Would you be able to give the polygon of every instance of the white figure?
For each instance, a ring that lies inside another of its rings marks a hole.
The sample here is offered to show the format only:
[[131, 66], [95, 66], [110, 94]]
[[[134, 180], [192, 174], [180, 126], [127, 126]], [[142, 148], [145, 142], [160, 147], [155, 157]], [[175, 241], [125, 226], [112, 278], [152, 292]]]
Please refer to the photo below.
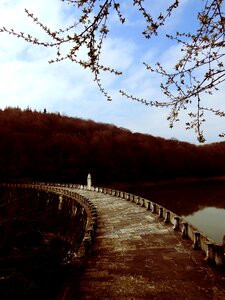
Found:
[[92, 186], [91, 178], [91, 174], [89, 173], [87, 177], [87, 189], [90, 190], [91, 190], [91, 184]]

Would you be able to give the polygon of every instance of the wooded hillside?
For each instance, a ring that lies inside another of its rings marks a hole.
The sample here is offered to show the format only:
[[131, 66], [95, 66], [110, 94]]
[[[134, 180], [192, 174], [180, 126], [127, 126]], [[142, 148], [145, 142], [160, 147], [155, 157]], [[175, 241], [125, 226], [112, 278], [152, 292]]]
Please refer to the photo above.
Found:
[[174, 140], [168, 140], [138, 133], [133, 133], [128, 130], [108, 124], [97, 123], [93, 121], [63, 116], [59, 114], [34, 112], [29, 109], [23, 111], [18, 108], [8, 108], [0, 111], [0, 181], [25, 180], [30, 180], [85, 183], [88, 172], [92, 174], [95, 184], [102, 184], [122, 181], [124, 182], [147, 181], [177, 177], [185, 177], [225, 175], [225, 142], [202, 146], [198, 146]]

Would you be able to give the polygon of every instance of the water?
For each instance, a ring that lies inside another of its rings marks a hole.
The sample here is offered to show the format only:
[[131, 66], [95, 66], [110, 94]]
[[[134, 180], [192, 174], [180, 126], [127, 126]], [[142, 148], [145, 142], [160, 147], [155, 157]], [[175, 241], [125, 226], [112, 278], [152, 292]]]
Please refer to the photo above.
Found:
[[220, 180], [216, 181], [208, 180], [210, 181], [194, 182], [187, 182], [185, 183], [180, 181], [159, 183], [153, 183], [126, 185], [118, 187], [118, 189], [139, 195], [159, 204], [174, 212], [178, 215], [181, 216], [196, 227], [206, 235], [217, 243], [222, 243], [225, 232], [225, 181]]
[[223, 238], [225, 234], [225, 209], [213, 207], [206, 207], [194, 213], [187, 216], [183, 216], [186, 220], [194, 225], [198, 228], [207, 236], [212, 238], [215, 242], [220, 243], [223, 241]]

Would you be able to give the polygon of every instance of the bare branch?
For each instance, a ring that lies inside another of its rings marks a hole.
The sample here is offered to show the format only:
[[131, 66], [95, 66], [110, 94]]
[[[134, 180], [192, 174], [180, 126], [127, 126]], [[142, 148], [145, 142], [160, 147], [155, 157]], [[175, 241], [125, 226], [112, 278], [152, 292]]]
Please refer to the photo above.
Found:
[[[224, 6], [223, 0], [202, 0], [203, 8], [197, 15], [199, 26], [195, 33], [186, 32], [184, 33], [177, 32], [174, 36], [167, 34], [167, 38], [181, 46], [182, 58], [177, 61], [173, 68], [172, 72], [168, 70], [159, 62], [153, 67], [146, 62], [144, 64], [147, 70], [158, 75], [162, 79], [160, 87], [167, 100], [149, 100], [140, 98], [130, 94], [124, 90], [120, 90], [121, 94], [130, 100], [137, 101], [147, 106], [164, 107], [168, 107], [170, 110], [168, 118], [169, 126], [173, 127], [175, 122], [179, 121], [179, 115], [181, 111], [187, 110], [192, 122], [186, 123], [186, 128], [195, 130], [199, 142], [204, 142], [205, 140], [201, 127], [204, 121], [203, 114], [206, 110], [217, 116], [225, 117], [225, 113], [215, 109], [203, 107], [202, 102], [206, 93], [210, 95], [225, 81], [225, 51], [225, 16], [222, 10]], [[126, 22], [121, 6], [122, 0], [60, 0], [70, 5], [80, 13], [80, 17], [72, 24], [66, 28], [60, 28], [57, 30], [53, 30], [44, 24], [32, 13], [25, 9], [27, 16], [46, 34], [47, 40], [43, 41], [27, 33], [21, 32], [17, 32], [13, 29], [8, 29], [4, 27], [0, 28], [0, 32], [5, 32], [32, 44], [41, 46], [54, 48], [56, 51], [56, 57], [50, 60], [49, 63], [59, 62], [65, 60], [69, 60], [92, 72], [94, 80], [103, 94], [108, 100], [112, 100], [109, 92], [105, 90], [101, 80], [101, 74], [105, 72], [109, 72], [115, 75], [122, 75], [121, 71], [115, 69], [101, 64], [100, 62], [103, 44], [111, 29], [109, 18], [115, 12], [121, 25]], [[129, 3], [135, 7], [139, 11], [146, 23], [145, 29], [142, 33], [147, 40], [159, 34], [159, 30], [173, 14], [180, 4], [180, 0], [173, 0], [172, 4], [167, 7], [165, 11], [160, 13], [157, 18], [153, 18], [153, 14], [145, 7], [149, 7], [147, 0], [130, 0]], [[69, 51], [64, 55], [62, 49], [64, 44], [69, 44]], [[83, 49], [86, 49], [86, 57], [82, 59], [78, 57]], [[194, 104], [196, 108], [195, 112], [189, 111], [193, 109]]]

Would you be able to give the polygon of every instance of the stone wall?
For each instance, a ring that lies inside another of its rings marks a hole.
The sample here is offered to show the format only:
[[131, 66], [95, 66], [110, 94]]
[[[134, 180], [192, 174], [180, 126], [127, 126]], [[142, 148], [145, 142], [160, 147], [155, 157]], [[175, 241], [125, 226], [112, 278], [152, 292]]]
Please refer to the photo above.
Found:
[[32, 183], [34, 184], [0, 184], [0, 291], [1, 299], [40, 299], [43, 295], [47, 298], [52, 300], [68, 275], [68, 266], [71, 261], [73, 268], [79, 269], [79, 260], [75, 259], [80, 257], [90, 251], [93, 242], [97, 219], [97, 212], [91, 201], [73, 192], [69, 186], [49, 185]]
[[[206, 257], [206, 261], [210, 264], [221, 266], [225, 264], [224, 251], [224, 245], [216, 243], [197, 228], [171, 211], [164, 207], [147, 199], [125, 192], [107, 188], [97, 187], [92, 187], [93, 192], [94, 191], [112, 195], [116, 197], [120, 197], [122, 199], [141, 206], [145, 209], [149, 210], [149, 212], [155, 214], [165, 223], [172, 226], [174, 230], [179, 231], [184, 239], [189, 239], [193, 242], [192, 247], [196, 250], [201, 250], [205, 253]], [[81, 185], [79, 188], [83, 189], [87, 189], [86, 186]]]

